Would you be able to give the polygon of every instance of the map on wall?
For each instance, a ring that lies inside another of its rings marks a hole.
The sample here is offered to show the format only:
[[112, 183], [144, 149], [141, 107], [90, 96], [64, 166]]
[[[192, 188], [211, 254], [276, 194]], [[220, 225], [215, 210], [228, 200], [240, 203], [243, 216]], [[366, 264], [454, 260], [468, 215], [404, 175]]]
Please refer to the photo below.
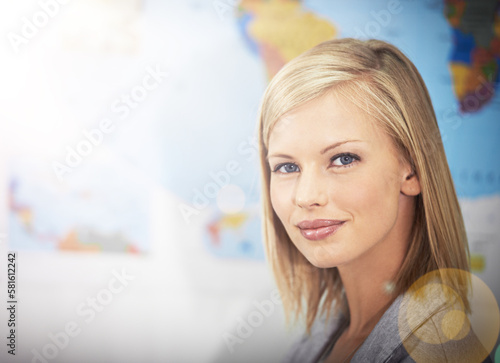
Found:
[[149, 196], [146, 192], [147, 184], [140, 180], [127, 165], [112, 157], [107, 160], [94, 163], [77, 171], [75, 175], [70, 176], [62, 183], [56, 182], [42, 160], [34, 163], [32, 159], [20, 158], [13, 160], [10, 170], [11, 175], [8, 193], [10, 213], [10, 234], [12, 238], [12, 246], [17, 249], [30, 249], [46, 251], [95, 252], [112, 252], [137, 254], [149, 251]]
[[[377, 38], [391, 42], [403, 50], [419, 69], [430, 92], [470, 238], [474, 270], [481, 272], [498, 264], [494, 257], [500, 250], [500, 166], [495, 157], [500, 154], [499, 85], [500, 1], [409, 1], [364, 1], [234, 0], [150, 1], [104, 2], [96, 1], [77, 5], [91, 15], [93, 5], [105, 10], [98, 26], [106, 31], [106, 38], [100, 39], [84, 20], [72, 22], [73, 10], [61, 16], [62, 30], [67, 29], [55, 54], [45, 59], [44, 72], [53, 75], [50, 84], [39, 87], [40, 94], [50, 92], [62, 102], [53, 109], [64, 110], [64, 123], [75, 122], [77, 128], [91, 126], [110, 109], [114, 99], [139, 84], [146, 64], [160, 64], [171, 71], [171, 76], [134, 110], [124, 126], [110, 136], [104, 159], [98, 152], [93, 160], [85, 163], [62, 184], [55, 181], [48, 160], [39, 161], [35, 156], [12, 159], [9, 180], [11, 247], [38, 250], [61, 250], [143, 252], [149, 249], [150, 199], [147, 192], [151, 180], [179, 199], [178, 211], [187, 228], [200, 229], [200, 242], [210, 258], [264, 261], [264, 250], [260, 233], [260, 183], [255, 129], [259, 102], [268, 82], [285, 63], [316, 44], [332, 38], [353, 37], [362, 39]], [[58, 149], [64, 150], [64, 139]]]

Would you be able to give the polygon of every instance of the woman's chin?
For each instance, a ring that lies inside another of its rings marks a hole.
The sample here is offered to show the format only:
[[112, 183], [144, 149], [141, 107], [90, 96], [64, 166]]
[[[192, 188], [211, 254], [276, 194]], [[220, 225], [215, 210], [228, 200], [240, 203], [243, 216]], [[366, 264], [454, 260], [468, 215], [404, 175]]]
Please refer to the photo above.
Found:
[[310, 263], [314, 266], [318, 268], [330, 268], [337, 267], [339, 263], [340, 262], [336, 260], [338, 259], [332, 259], [331, 256], [313, 256], [309, 258], [306, 257]]

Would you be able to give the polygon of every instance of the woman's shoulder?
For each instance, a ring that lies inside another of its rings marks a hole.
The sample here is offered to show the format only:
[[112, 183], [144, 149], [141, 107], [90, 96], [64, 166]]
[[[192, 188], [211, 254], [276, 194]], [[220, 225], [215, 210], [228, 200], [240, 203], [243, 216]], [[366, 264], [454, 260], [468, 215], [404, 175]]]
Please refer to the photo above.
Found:
[[[351, 359], [351, 363], [360, 362], [408, 363], [413, 362], [492, 362], [487, 351], [475, 333], [466, 315], [461, 313], [456, 304], [450, 302], [449, 296], [433, 286], [421, 296], [406, 293], [398, 296], [384, 314], [365, 341]], [[336, 314], [327, 319], [323, 316], [312, 325], [311, 334], [305, 334], [295, 342], [284, 358], [283, 363], [308, 362], [317, 362], [325, 351], [336, 339], [336, 335], [342, 331], [347, 319], [341, 314]]]
[[457, 302], [448, 295], [439, 290], [436, 286], [431, 286], [429, 290], [420, 296], [408, 293], [398, 297], [384, 314], [363, 345], [353, 357], [352, 362], [478, 362], [491, 362], [487, 352], [475, 333], [462, 306], [462, 310], [457, 306]]
[[489, 362], [489, 353], [478, 338], [464, 306], [459, 299], [452, 298], [444, 291], [435, 285], [430, 295], [420, 301], [413, 296], [405, 297], [402, 302], [398, 316], [399, 333], [406, 351], [415, 361], [438, 362]]

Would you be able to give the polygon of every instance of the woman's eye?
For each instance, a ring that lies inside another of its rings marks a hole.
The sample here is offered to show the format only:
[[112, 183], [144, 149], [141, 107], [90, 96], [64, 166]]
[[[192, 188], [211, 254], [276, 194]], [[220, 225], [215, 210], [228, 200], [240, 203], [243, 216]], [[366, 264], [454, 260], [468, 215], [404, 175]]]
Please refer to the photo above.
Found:
[[343, 154], [333, 158], [333, 162], [332, 164], [336, 166], [347, 166], [353, 163], [354, 161], [359, 160], [355, 155], [347, 154]]
[[285, 173], [292, 173], [298, 171], [298, 167], [296, 164], [290, 163], [286, 163], [284, 164], [280, 164], [275, 167], [274, 172]]

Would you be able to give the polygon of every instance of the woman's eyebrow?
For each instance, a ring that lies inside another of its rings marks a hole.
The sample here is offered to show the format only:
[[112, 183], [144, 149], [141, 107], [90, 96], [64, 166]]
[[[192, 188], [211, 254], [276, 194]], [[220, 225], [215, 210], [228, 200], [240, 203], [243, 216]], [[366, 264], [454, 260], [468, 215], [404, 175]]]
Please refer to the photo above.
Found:
[[275, 157], [279, 157], [289, 159], [293, 159], [293, 157], [289, 155], [285, 154], [278, 154], [274, 153], [276, 154], [271, 154], [266, 156], [266, 159], [269, 161], [270, 158]]
[[344, 140], [335, 143], [323, 149], [320, 153], [321, 154], [323, 154], [330, 150], [334, 149], [339, 146], [347, 143], [354, 142], [364, 142], [361, 140]]
[[[364, 142], [361, 140], [343, 140], [338, 142], [337, 142], [327, 147], [320, 151], [320, 154], [323, 154], [330, 150], [334, 149], [339, 146], [347, 143], [354, 142]], [[289, 155], [280, 153], [275, 153], [267, 156], [266, 159], [268, 160], [272, 157], [278, 157], [290, 159], [293, 159], [293, 157]]]

